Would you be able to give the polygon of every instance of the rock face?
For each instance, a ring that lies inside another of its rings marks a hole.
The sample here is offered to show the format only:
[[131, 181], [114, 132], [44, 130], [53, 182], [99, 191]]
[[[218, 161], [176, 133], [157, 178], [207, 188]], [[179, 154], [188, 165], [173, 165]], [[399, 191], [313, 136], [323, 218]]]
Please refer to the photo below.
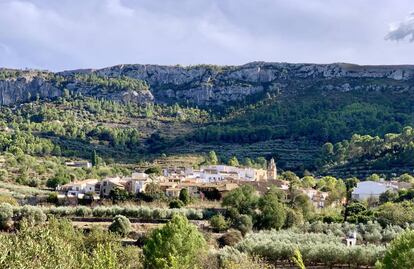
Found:
[[0, 80], [0, 105], [11, 105], [22, 102], [28, 101], [38, 97], [41, 98], [54, 98], [62, 95], [62, 91], [60, 89], [54, 86], [48, 81], [41, 77], [33, 76], [35, 77], [21, 77], [17, 79], [4, 80]]
[[[365, 91], [390, 91], [397, 92], [414, 91], [414, 66], [363, 66], [348, 64], [299, 64], [252, 62], [241, 66], [215, 66], [203, 65], [190, 67], [147, 65], [122, 65], [96, 70], [81, 70], [67, 71], [50, 75], [34, 71], [21, 71], [25, 75], [14, 78], [0, 79], [0, 104], [9, 105], [28, 100], [37, 96], [41, 98], [54, 98], [62, 95], [64, 88], [81, 93], [123, 102], [135, 102], [140, 104], [149, 102], [170, 103], [188, 103], [198, 105], [221, 105], [231, 102], [240, 102], [247, 98], [258, 99], [270, 94], [277, 94], [283, 96], [290, 96], [299, 94], [309, 91], [318, 91], [322, 94], [332, 92]], [[136, 91], [132, 89], [102, 94], [91, 91], [91, 86], [86, 86], [81, 83], [71, 83], [70, 81], [74, 74], [92, 74], [108, 77], [128, 77], [145, 81], [149, 86], [149, 90]], [[64, 83], [55, 81], [56, 76], [68, 81]]]
[[253, 62], [240, 66], [208, 66], [204, 65], [191, 67], [147, 65], [122, 65], [96, 70], [87, 70], [91, 72], [108, 77], [124, 76], [144, 80], [149, 84], [156, 101], [169, 103], [178, 102], [185, 102], [200, 105], [219, 105], [229, 102], [236, 102], [244, 100], [248, 97], [262, 97], [267, 93], [289, 96], [310, 90], [320, 90], [324, 92], [343, 92], [355, 90], [377, 91], [384, 90], [401, 91], [414, 90], [414, 66], [361, 66], [349, 64], [328, 64], [324, 65]]

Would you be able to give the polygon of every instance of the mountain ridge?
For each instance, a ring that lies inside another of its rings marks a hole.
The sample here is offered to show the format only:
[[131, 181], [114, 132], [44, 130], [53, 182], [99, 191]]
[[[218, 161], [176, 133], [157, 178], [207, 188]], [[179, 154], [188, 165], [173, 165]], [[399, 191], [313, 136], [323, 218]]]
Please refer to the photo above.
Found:
[[[35, 96], [42, 98], [55, 98], [62, 95], [68, 84], [71, 91], [89, 94], [83, 83], [78, 83], [76, 76], [96, 76], [104, 78], [128, 78], [145, 81], [149, 87], [144, 93], [133, 88], [124, 89], [120, 95], [98, 96], [119, 101], [131, 101], [140, 103], [153, 102], [172, 104], [177, 103], [206, 106], [220, 106], [229, 103], [243, 101], [248, 98], [256, 100], [263, 98], [269, 94], [294, 95], [298, 92], [312, 88], [324, 91], [380, 90], [385, 88], [389, 90], [413, 90], [414, 72], [414, 65], [392, 65], [370, 66], [344, 63], [324, 64], [300, 64], [282, 63], [253, 62], [242, 65], [222, 66], [215, 65], [177, 66], [130, 64], [119, 65], [98, 69], [82, 69], [59, 72], [52, 72], [37, 70], [0, 69], [0, 104], [7, 105], [28, 101]], [[124, 94], [130, 97], [123, 100]], [[371, 80], [383, 80], [381, 82]]]

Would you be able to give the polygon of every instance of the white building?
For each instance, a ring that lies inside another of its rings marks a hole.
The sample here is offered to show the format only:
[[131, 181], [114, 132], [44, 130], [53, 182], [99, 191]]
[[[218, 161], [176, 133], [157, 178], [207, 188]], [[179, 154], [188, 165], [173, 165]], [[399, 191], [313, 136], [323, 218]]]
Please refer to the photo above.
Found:
[[101, 181], [99, 185], [99, 189], [101, 196], [109, 196], [110, 193], [114, 188], [125, 189], [126, 183], [127, 183], [125, 179], [118, 177], [114, 177], [110, 178], [106, 178]]
[[392, 190], [396, 189], [396, 186], [382, 182], [368, 181], [358, 182], [357, 186], [352, 193], [352, 198], [358, 200], [365, 200], [371, 197], [375, 198], [379, 198], [380, 195], [388, 190]]
[[163, 169], [163, 173], [164, 181], [174, 182], [178, 183], [188, 181], [195, 181], [201, 183], [215, 183], [227, 180], [236, 180], [253, 182], [254, 181], [267, 181], [267, 171], [263, 169], [257, 169], [245, 167], [237, 167], [225, 165], [209, 165], [207, 166], [203, 166], [198, 170], [191, 168], [171, 168]]
[[98, 182], [98, 180], [94, 179], [88, 179], [90, 180], [86, 180], [69, 183], [64, 185], [59, 188], [60, 191], [64, 192], [69, 196], [81, 198], [86, 194], [91, 193], [96, 193], [97, 191], [96, 186]]
[[126, 178], [127, 182], [126, 184], [127, 190], [131, 193], [140, 193], [145, 191], [145, 188], [148, 183], [152, 182], [152, 181], [147, 174], [143, 173], [132, 173], [131, 177], [130, 178]]
[[256, 181], [256, 169], [250, 168], [243, 168], [231, 166], [223, 165], [209, 165], [211, 166], [201, 167], [200, 172], [200, 181], [204, 183], [221, 181], [227, 178], [231, 179], [249, 181]]
[[92, 163], [91, 163], [87, 161], [69, 161], [71, 162], [66, 162], [65, 165], [69, 167], [82, 168], [90, 168], [92, 167]]
[[324, 208], [325, 206], [326, 201], [329, 195], [329, 193], [328, 192], [324, 192], [310, 188], [305, 188], [307, 189], [301, 189], [302, 193], [303, 193], [309, 197], [313, 204], [316, 208]]

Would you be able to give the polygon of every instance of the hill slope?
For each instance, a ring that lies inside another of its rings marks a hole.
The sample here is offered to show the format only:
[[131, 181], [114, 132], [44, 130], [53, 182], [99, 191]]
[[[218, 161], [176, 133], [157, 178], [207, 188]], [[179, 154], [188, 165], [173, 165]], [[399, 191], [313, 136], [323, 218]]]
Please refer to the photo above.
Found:
[[276, 156], [281, 166], [290, 169], [315, 169], [314, 161], [318, 156], [320, 147], [329, 140], [334, 143], [350, 138], [354, 133], [376, 135], [401, 131], [405, 125], [414, 125], [414, 66], [362, 66], [347, 64], [330, 64], [324, 65], [253, 62], [242, 66], [212, 66], [208, 65], [192, 66], [121, 65], [97, 70], [78, 70], [55, 73], [41, 71], [0, 69], [0, 102], [9, 113], [3, 113], [2, 120], [7, 127], [17, 122], [20, 129], [27, 130], [60, 146], [63, 154], [84, 157], [94, 148], [99, 150], [103, 157], [111, 157], [116, 161], [134, 162], [140, 159], [161, 154], [201, 153], [214, 149], [225, 159], [234, 154], [240, 157]]

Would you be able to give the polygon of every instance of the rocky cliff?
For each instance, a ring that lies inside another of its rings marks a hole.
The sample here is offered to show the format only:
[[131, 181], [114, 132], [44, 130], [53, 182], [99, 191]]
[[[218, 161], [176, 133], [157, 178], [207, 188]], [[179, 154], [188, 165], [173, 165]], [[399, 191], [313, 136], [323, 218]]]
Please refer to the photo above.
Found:
[[[171, 103], [179, 102], [200, 105], [219, 105], [231, 102], [238, 102], [250, 98], [255, 100], [263, 97], [267, 94], [277, 94], [283, 96], [289, 96], [314, 91], [324, 93], [335, 91], [341, 92], [357, 90], [370, 91], [392, 91], [397, 93], [407, 91], [414, 91], [414, 66], [363, 66], [348, 64], [298, 64], [254, 62], [239, 66], [219, 66], [203, 65], [186, 67], [178, 66], [136, 65], [121, 65], [95, 70], [81, 70], [67, 71], [54, 74], [45, 72], [33, 71], [0, 70], [0, 104], [9, 105], [29, 100], [35, 97], [46, 98], [54, 98], [62, 95], [65, 88], [71, 91], [120, 101], [142, 103], [150, 102]], [[99, 91], [100, 85], [92, 85], [83, 83], [74, 77], [79, 74], [94, 75], [107, 78], [121, 78], [125, 77], [144, 81], [149, 85], [149, 89], [122, 88], [115, 91]]]

